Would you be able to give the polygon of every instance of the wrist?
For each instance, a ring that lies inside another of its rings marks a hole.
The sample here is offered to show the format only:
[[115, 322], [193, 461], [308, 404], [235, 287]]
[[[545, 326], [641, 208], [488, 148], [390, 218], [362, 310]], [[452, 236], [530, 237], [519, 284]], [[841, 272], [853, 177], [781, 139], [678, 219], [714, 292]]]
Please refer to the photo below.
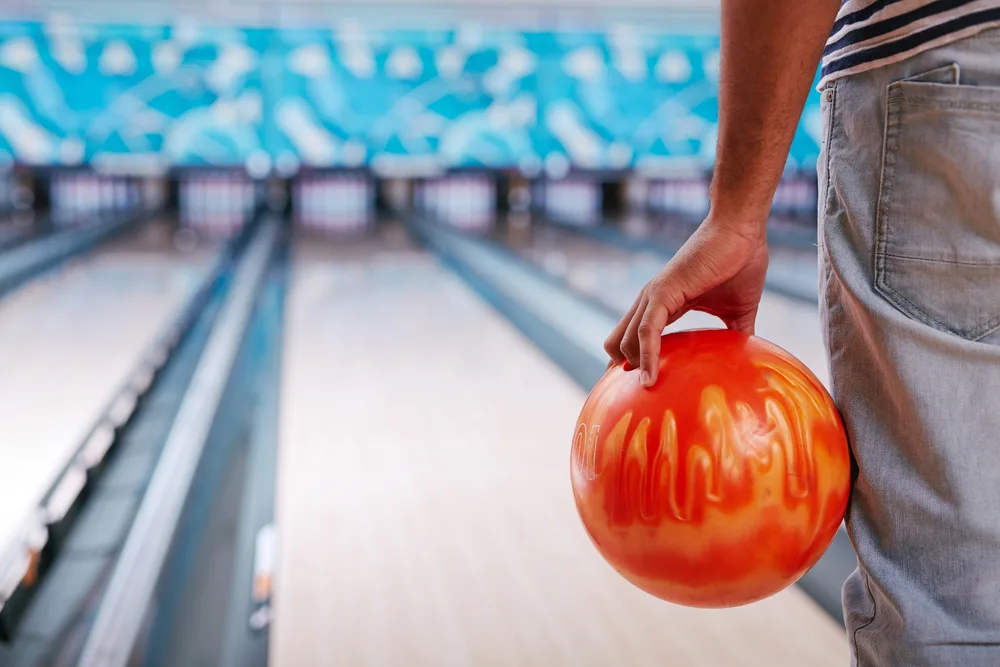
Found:
[[712, 179], [709, 191], [711, 209], [723, 214], [751, 218], [764, 224], [769, 214], [775, 191], [780, 175], [772, 178], [763, 177], [763, 169], [758, 170], [756, 178], [745, 178], [738, 174], [726, 173], [726, 170], [719, 168]]
[[705, 220], [705, 224], [722, 228], [742, 236], [757, 237], [766, 236], [767, 224], [770, 213], [770, 203], [763, 204], [758, 201], [746, 200], [719, 200], [712, 198], [709, 211]]

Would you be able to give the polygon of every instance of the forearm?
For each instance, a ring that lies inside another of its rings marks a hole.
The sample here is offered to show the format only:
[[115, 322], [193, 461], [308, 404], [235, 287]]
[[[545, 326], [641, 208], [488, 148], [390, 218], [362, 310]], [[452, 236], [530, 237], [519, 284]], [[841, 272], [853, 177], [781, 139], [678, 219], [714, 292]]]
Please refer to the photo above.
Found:
[[826, 41], [835, 19], [840, 0], [722, 0], [721, 48], [718, 141], [711, 193], [713, 218], [724, 217], [727, 223], [762, 227], [781, 174]]

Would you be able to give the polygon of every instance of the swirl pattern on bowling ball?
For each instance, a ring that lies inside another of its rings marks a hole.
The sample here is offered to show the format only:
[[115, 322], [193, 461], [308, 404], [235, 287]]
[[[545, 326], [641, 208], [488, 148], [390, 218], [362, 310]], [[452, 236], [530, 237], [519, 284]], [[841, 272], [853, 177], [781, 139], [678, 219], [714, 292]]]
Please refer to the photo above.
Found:
[[[719, 504], [725, 500], [748, 501], [746, 478], [761, 477], [776, 466], [784, 467], [783, 494], [787, 502], [806, 501], [816, 486], [816, 463], [814, 453], [814, 434], [837, 417], [829, 405], [821, 400], [802, 374], [755, 359], [754, 366], [767, 385], [759, 393], [760, 404], [757, 410], [746, 401], [729, 401], [722, 387], [708, 384], [702, 391], [697, 413], [701, 428], [692, 431], [686, 447], [680, 447], [677, 419], [672, 409], [664, 410], [658, 421], [648, 415], [636, 420], [633, 411], [626, 412], [601, 438], [601, 425], [579, 423], [574, 444], [575, 466], [592, 481], [605, 474], [614, 474], [617, 480], [606, 489], [607, 514], [616, 524], [659, 523], [665, 513], [677, 521], [691, 521], [703, 512], [704, 502]], [[600, 405], [615, 398], [607, 389], [594, 397], [594, 414], [606, 414], [608, 407]]]
[[792, 583], [817, 562], [842, 521], [850, 489], [849, 448], [836, 405], [817, 378], [796, 358], [761, 339], [728, 330], [669, 333], [662, 338], [659, 379], [652, 389], [642, 388], [637, 373], [615, 365], [594, 386], [577, 420], [570, 456], [571, 480], [577, 508], [591, 542], [618, 573], [642, 589], [665, 600], [698, 607], [721, 607], [743, 604], [766, 597]]

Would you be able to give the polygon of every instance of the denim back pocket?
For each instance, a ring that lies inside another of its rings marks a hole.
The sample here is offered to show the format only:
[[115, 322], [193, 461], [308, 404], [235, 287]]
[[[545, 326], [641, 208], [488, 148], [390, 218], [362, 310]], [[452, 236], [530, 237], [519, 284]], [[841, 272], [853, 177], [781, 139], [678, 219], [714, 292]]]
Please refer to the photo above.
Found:
[[[882, 181], [876, 222], [875, 253], [875, 288], [905, 314], [932, 327], [971, 340], [981, 340], [1000, 329], [1000, 88], [959, 85], [957, 67], [953, 66], [917, 78], [893, 83], [888, 90]], [[935, 82], [953, 77], [955, 82]]]

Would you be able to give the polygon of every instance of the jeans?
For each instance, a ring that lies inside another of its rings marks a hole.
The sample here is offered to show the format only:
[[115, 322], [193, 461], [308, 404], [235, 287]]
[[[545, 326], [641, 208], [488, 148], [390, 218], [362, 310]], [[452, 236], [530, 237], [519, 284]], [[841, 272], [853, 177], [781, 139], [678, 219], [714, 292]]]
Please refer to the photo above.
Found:
[[843, 587], [843, 602], [853, 665], [860, 667], [1000, 667], [1000, 30], [990, 30], [893, 64], [835, 81], [822, 91], [824, 143], [819, 164], [820, 307], [830, 364], [832, 392], [842, 412], [856, 465], [846, 525], [860, 563]]

